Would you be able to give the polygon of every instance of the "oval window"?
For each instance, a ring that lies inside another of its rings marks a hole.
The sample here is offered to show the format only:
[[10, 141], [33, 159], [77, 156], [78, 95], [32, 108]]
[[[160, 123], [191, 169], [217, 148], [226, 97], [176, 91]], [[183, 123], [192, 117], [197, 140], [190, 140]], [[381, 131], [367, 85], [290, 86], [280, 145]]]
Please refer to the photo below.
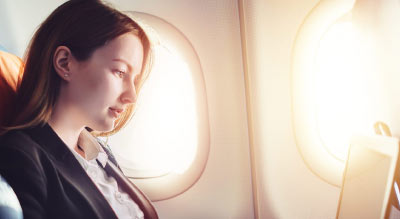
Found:
[[[310, 12], [304, 21], [297, 35], [293, 50], [292, 71], [292, 94], [294, 127], [296, 138], [296, 143], [303, 158], [310, 170], [327, 182], [337, 186], [341, 185], [347, 146], [342, 132], [336, 132], [335, 127], [329, 126], [335, 124], [343, 125], [345, 129], [348, 124], [341, 124], [337, 118], [331, 112], [339, 107], [332, 108], [332, 102], [342, 107], [342, 100], [337, 98], [340, 94], [340, 89], [332, 89], [336, 82], [342, 82], [348, 80], [347, 76], [343, 78], [343, 74], [352, 70], [343, 65], [348, 60], [339, 58], [345, 55], [353, 55], [346, 51], [348, 44], [352, 40], [351, 32], [347, 32], [351, 27], [347, 20], [347, 15], [352, 9], [354, 1], [320, 1], [316, 7]], [[341, 37], [345, 40], [338, 45], [333, 43]], [[335, 52], [340, 52], [339, 56], [335, 59]]]
[[107, 139], [124, 173], [154, 201], [170, 198], [183, 192], [192, 186], [200, 177], [205, 167], [209, 150], [209, 129], [206, 93], [202, 70], [199, 59], [193, 47], [186, 37], [175, 27], [162, 19], [148, 14], [136, 12], [127, 12], [133, 19], [146, 26], [145, 28], [157, 41], [153, 48], [154, 57], [152, 70], [140, 93], [135, 113], [128, 125], [119, 132]]
[[351, 137], [361, 135], [375, 135], [375, 125], [386, 121], [391, 127], [399, 127], [390, 122], [397, 121], [396, 104], [391, 102], [398, 96], [397, 74], [398, 65], [392, 57], [398, 57], [399, 46], [398, 40], [399, 34], [392, 32], [397, 26], [398, 12], [390, 9], [397, 7], [398, 3], [386, 1], [320, 1], [318, 5], [312, 10], [305, 20], [297, 36], [293, 52], [292, 84], [293, 88], [293, 112], [295, 133], [298, 147], [305, 162], [312, 171], [330, 184], [341, 186], [343, 172]]

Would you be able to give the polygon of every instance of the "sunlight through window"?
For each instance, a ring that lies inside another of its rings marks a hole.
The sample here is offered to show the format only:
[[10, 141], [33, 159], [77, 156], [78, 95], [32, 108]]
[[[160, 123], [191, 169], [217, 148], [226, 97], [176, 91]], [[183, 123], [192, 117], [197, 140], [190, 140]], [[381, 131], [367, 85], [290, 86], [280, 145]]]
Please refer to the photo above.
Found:
[[368, 59], [367, 55], [364, 51], [368, 50], [369, 44], [360, 39], [366, 38], [358, 36], [360, 34], [350, 21], [335, 23], [326, 33], [321, 40], [315, 59], [315, 89], [316, 111], [318, 131], [322, 141], [327, 151], [336, 158], [343, 161], [346, 160], [351, 137], [355, 135], [368, 133], [367, 129], [371, 129], [372, 124], [366, 124], [370, 108], [370, 98], [368, 86], [368, 80], [371, 70], [363, 67], [368, 66], [364, 62]]
[[354, 92], [358, 92], [361, 90], [354, 87], [354, 81], [358, 79], [359, 75], [355, 66], [357, 57], [355, 45], [356, 41], [351, 22], [344, 22], [332, 26], [321, 40], [319, 48], [316, 54], [315, 66], [316, 106], [318, 129], [323, 143], [326, 148], [332, 155], [341, 160], [346, 158], [351, 133], [354, 129], [352, 122], [352, 112], [357, 112], [359, 107], [357, 104], [352, 104], [358, 101]]
[[140, 24], [149, 36], [154, 54], [151, 71], [140, 92], [135, 113], [129, 123], [119, 132], [109, 138], [108, 142], [125, 175], [150, 197], [152, 201], [159, 201], [174, 197], [184, 192], [194, 185], [200, 178], [206, 166], [209, 154], [210, 144], [210, 133], [208, 111], [207, 96], [203, 71], [198, 54], [187, 36], [172, 24], [162, 18], [142, 12], [126, 11], [127, 15]]
[[183, 173], [190, 165], [195, 157], [198, 139], [197, 134], [197, 126], [196, 109], [194, 88], [190, 70], [184, 60], [171, 50], [163, 46], [159, 46], [155, 48], [155, 62], [152, 71], [142, 89], [137, 104], [137, 109], [134, 116], [126, 128], [111, 138], [110, 139], [110, 145], [118, 145], [114, 150], [118, 160], [123, 168], [135, 173], [134, 177], [151, 177], [163, 175], [171, 172], [178, 173]]

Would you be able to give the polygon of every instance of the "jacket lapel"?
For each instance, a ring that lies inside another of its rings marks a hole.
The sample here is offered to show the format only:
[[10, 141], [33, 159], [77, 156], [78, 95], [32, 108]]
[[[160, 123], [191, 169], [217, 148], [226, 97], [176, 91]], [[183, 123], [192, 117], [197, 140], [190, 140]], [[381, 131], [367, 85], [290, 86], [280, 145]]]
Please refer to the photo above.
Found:
[[118, 183], [124, 191], [128, 193], [133, 200], [140, 208], [143, 212], [144, 214], [144, 218], [149, 219], [158, 219], [158, 216], [154, 207], [146, 196], [129, 180], [120, 172], [117, 166], [116, 166], [111, 162], [109, 160], [104, 168], [107, 174], [115, 178]]
[[34, 128], [25, 131], [42, 147], [42, 149], [48, 153], [50, 158], [52, 158], [54, 164], [60, 176], [80, 193], [81, 198], [87, 201], [91, 207], [91, 209], [82, 209], [85, 210], [92, 210], [101, 218], [117, 218], [115, 213], [102, 194], [76, 159], [68, 147], [57, 135], [47, 123], [42, 127], [38, 126]]
[[[76, 159], [68, 147], [47, 123], [43, 126], [38, 126], [25, 131], [53, 158], [54, 163], [62, 176], [87, 200], [92, 208], [100, 218], [117, 218], [115, 213], [102, 194], [86, 173], [85, 171]], [[115, 178], [117, 182], [125, 192], [127, 192], [143, 212], [146, 219], [158, 219], [158, 216], [153, 206], [147, 197], [129, 180], [125, 177], [115, 164], [109, 161], [108, 159], [107, 164], [104, 168], [107, 174]], [[84, 131], [81, 143], [90, 144], [98, 143], [93, 136], [92, 136]], [[108, 148], [101, 144], [106, 150], [107, 154], [111, 153]]]
[[[108, 175], [112, 177], [116, 180], [118, 184], [125, 192], [129, 194], [132, 199], [140, 208], [143, 212], [146, 219], [157, 219], [158, 216], [153, 206], [147, 197], [128, 179], [124, 176], [119, 167], [109, 147], [99, 141], [90, 134], [87, 130], [83, 130], [80, 136], [80, 145], [85, 144], [85, 148], [90, 150], [91, 147], [93, 149], [101, 146], [108, 155], [108, 160], [106, 165], [104, 169]], [[97, 159], [96, 160], [101, 168], [103, 167]]]

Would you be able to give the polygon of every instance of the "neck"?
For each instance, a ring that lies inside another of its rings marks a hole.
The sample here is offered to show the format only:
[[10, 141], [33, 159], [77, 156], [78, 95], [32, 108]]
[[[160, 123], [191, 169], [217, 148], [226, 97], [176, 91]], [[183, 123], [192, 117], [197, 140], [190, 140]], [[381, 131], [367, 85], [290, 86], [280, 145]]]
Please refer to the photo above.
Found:
[[61, 139], [67, 146], [74, 150], [77, 148], [78, 140], [80, 134], [84, 128], [83, 124], [77, 123], [76, 116], [65, 106], [61, 106], [57, 104], [54, 108], [51, 116], [48, 123]]

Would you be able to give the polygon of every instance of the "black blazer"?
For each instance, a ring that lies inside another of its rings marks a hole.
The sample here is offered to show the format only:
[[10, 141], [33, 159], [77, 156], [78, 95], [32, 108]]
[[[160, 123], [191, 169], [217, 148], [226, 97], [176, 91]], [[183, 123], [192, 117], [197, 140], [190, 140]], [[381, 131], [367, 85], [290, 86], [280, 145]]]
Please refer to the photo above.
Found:
[[[113, 210], [96, 186], [88, 176], [85, 171], [69, 149], [47, 123], [45, 126], [15, 131], [11, 131], [0, 137], [0, 173], [8, 182], [14, 190], [22, 207], [24, 218], [28, 219], [31, 218], [102, 218], [109, 219], [117, 217]], [[108, 174], [113, 176], [123, 188], [139, 206], [143, 212], [146, 218], [158, 218], [156, 211], [149, 200], [119, 171], [118, 166], [109, 149], [103, 145], [102, 146], [110, 156], [105, 169]]]

